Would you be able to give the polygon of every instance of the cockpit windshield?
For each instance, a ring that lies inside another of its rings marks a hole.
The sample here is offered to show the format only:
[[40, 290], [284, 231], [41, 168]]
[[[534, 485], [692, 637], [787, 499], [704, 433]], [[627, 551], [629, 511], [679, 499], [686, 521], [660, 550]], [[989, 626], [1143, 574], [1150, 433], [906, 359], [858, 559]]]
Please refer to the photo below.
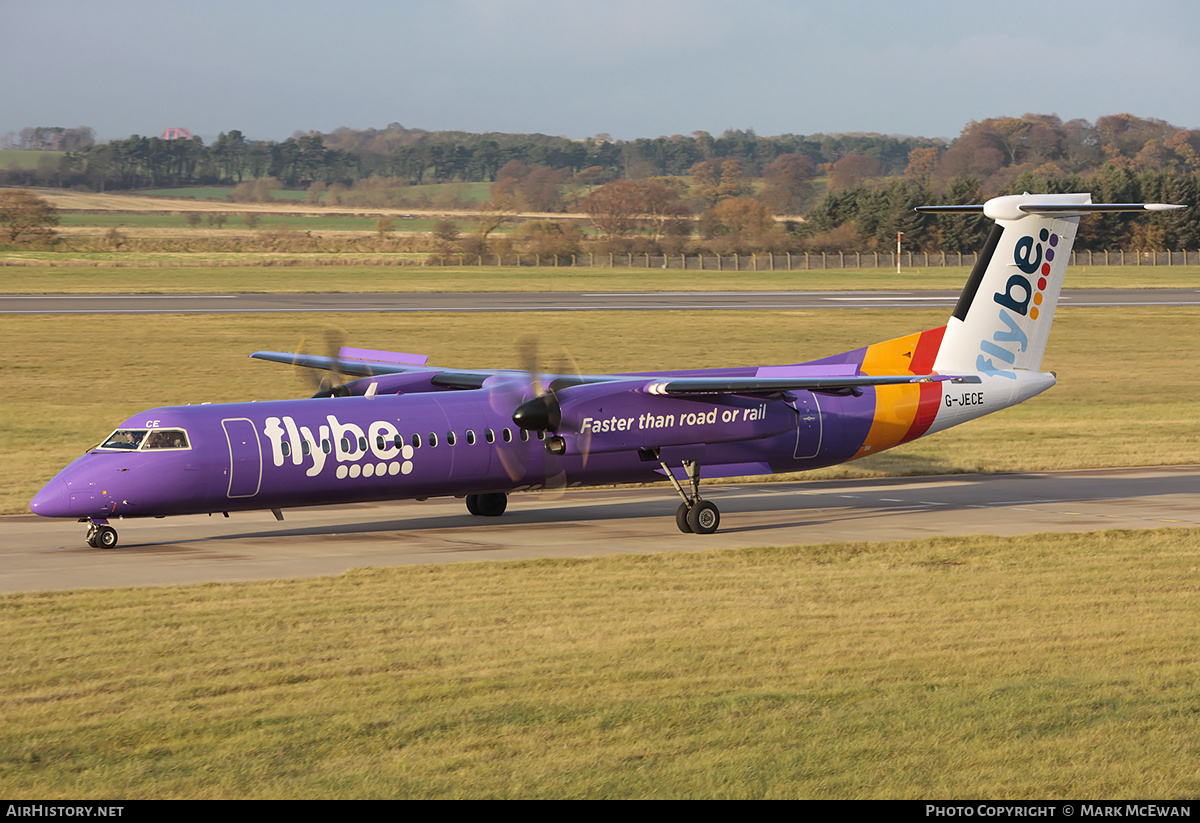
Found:
[[106, 449], [112, 449], [135, 450], [139, 447], [147, 432], [146, 430], [117, 429], [105, 442], [101, 444], [99, 448]]
[[185, 430], [179, 429], [117, 429], [97, 448], [108, 450], [144, 450], [185, 449], [190, 448]]

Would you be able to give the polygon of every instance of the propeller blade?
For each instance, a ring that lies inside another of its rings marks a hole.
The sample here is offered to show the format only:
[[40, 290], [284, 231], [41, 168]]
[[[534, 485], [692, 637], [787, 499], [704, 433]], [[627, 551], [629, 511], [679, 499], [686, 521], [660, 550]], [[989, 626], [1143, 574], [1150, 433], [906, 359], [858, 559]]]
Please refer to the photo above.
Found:
[[333, 368], [328, 370], [306, 369], [309, 380], [316, 390], [312, 397], [317, 398], [347, 396], [350, 391], [344, 385], [347, 380], [340, 355], [344, 343], [345, 333], [333, 327], [327, 327], [324, 332], [326, 357], [333, 362]]
[[525, 466], [517, 455], [516, 451], [501, 446], [497, 450], [497, 454], [511, 482], [518, 482], [526, 476], [527, 471]]
[[[496, 413], [508, 415], [522, 432], [555, 433], [561, 424], [561, 409], [557, 393], [553, 386], [553, 379], [557, 374], [577, 372], [567, 355], [563, 355], [564, 367], [561, 372], [542, 373], [539, 361], [539, 345], [535, 337], [525, 336], [516, 341], [521, 371], [498, 374], [490, 384], [489, 404]], [[545, 440], [527, 437], [513, 437], [512, 442], [496, 442], [497, 454], [508, 475], [514, 482], [534, 476], [543, 478], [543, 492], [552, 495], [562, 494], [568, 486], [568, 479], [559, 458], [545, 449]], [[590, 435], [582, 441], [585, 447], [590, 446]]]
[[543, 385], [539, 371], [538, 354], [538, 344], [536, 338], [529, 336], [524, 336], [519, 339], [517, 344], [518, 354], [522, 369], [527, 375], [535, 397], [546, 394], [546, 387]]
[[[575, 360], [565, 348], [560, 354], [560, 367], [557, 373], [565, 375], [569, 374], [577, 377], [582, 374]], [[574, 439], [581, 456], [582, 467], [586, 468], [590, 453], [592, 434], [591, 429], [575, 437]], [[556, 429], [561, 423], [561, 405], [558, 401], [558, 396], [555, 392], [557, 418]]]

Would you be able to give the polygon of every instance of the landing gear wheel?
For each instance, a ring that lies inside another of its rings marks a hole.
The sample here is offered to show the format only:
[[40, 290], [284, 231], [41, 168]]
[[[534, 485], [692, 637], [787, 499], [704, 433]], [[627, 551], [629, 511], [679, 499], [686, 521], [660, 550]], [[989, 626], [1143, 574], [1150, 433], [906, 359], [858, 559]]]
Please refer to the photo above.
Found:
[[104, 525], [98, 527], [93, 540], [96, 547], [103, 549], [112, 549], [116, 547], [118, 542], [118, 536], [116, 530], [110, 526]]
[[470, 514], [476, 516], [481, 516], [482, 514], [479, 508], [479, 499], [480, 495], [476, 494], [468, 494], [465, 499], [466, 507]]
[[687, 514], [687, 523], [693, 533], [705, 535], [715, 533], [719, 527], [720, 519], [719, 511], [713, 503], [708, 501], [697, 501]]
[[688, 534], [692, 533], [692, 529], [688, 522], [689, 509], [686, 503], [681, 503], [676, 512], [676, 524], [680, 531]]
[[497, 517], [501, 515], [505, 512], [507, 505], [507, 495], [504, 493], [491, 493], [477, 495], [476, 507], [479, 515], [490, 517]]
[[93, 525], [88, 528], [85, 538], [87, 545], [93, 548], [97, 548], [99, 547], [96, 541], [97, 527]]

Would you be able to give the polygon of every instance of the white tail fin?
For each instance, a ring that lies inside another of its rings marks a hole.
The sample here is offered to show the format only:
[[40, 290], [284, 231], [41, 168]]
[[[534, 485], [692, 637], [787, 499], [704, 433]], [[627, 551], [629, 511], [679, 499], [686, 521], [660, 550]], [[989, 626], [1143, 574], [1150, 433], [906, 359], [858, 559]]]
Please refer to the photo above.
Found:
[[940, 374], [974, 372], [1015, 379], [1017, 370], [1039, 371], [1080, 217], [1092, 213], [1184, 208], [1162, 204], [1092, 204], [1090, 194], [1016, 195], [991, 199], [981, 206], [918, 207], [920, 212], [982, 212], [996, 222], [948, 324], [934, 364], [934, 371]]

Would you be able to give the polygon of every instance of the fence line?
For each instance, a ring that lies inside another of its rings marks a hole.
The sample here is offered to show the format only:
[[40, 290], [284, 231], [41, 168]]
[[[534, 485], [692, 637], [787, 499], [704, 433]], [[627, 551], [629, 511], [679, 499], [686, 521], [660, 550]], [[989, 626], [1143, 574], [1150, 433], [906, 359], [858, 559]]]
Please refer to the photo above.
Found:
[[[140, 268], [280, 266], [285, 267], [321, 266], [479, 266], [629, 268], [740, 272], [897, 268], [896, 252], [807, 252], [778, 254], [767, 253], [720, 255], [662, 255], [623, 253], [564, 255], [546, 255], [519, 253], [473, 255], [457, 254], [402, 258], [370, 256], [295, 258], [268, 258], [251, 261], [226, 258], [210, 260], [90, 260], [0, 259], [0, 267], [125, 267]], [[1154, 252], [1076, 250], [1071, 252], [1070, 265], [1075, 266], [1167, 266], [1200, 265], [1200, 249]], [[900, 269], [975, 266], [978, 253], [934, 252], [905, 252], [900, 255]]]
[[[425, 261], [431, 265], [472, 266], [484, 265], [505, 266], [619, 268], [674, 269], [739, 272], [828, 270], [885, 268], [894, 270], [897, 266], [896, 252], [811, 252], [807, 253], [708, 255], [663, 255], [624, 253], [565, 255], [542, 255], [523, 253], [471, 255], [453, 254]], [[1200, 249], [1157, 252], [1097, 251], [1082, 250], [1071, 252], [1070, 265], [1075, 266], [1103, 265], [1160, 266], [1200, 265]], [[905, 252], [900, 255], [900, 269], [974, 266], [978, 259], [978, 253], [936, 252]]]

